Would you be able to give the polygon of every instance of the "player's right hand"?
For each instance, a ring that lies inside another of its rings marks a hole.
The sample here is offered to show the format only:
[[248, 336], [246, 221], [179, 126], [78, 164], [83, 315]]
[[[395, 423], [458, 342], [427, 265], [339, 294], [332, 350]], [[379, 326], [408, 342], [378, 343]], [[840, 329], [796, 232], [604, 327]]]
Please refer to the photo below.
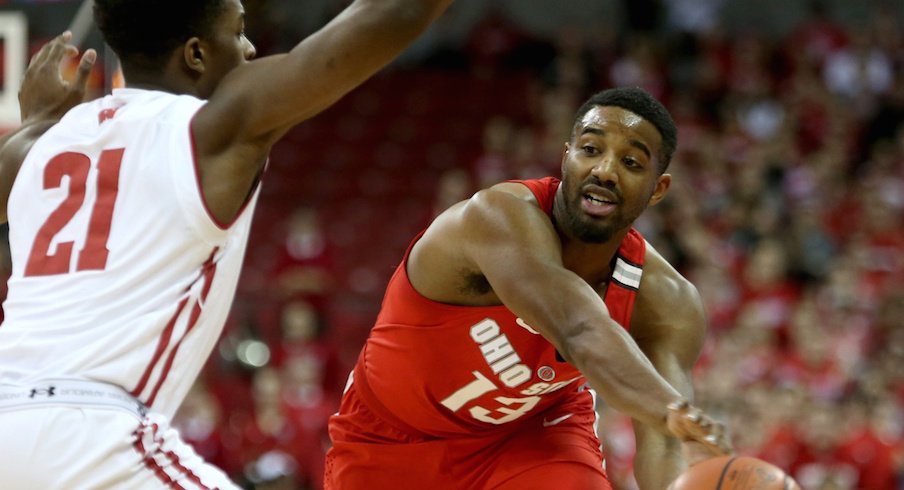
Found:
[[31, 60], [27, 69], [18, 95], [22, 120], [23, 124], [47, 120], [57, 120], [71, 108], [83, 101], [89, 76], [98, 55], [93, 49], [86, 50], [80, 60], [75, 80], [71, 82], [64, 79], [61, 70], [61, 63], [64, 58], [78, 55], [78, 49], [69, 43], [73, 35], [68, 30], [47, 43]]
[[716, 422], [697, 408], [686, 402], [672, 404], [668, 407], [667, 426], [671, 433], [682, 442], [682, 448], [687, 465], [692, 465], [705, 459], [717, 456], [734, 454], [726, 428], [722, 423]]

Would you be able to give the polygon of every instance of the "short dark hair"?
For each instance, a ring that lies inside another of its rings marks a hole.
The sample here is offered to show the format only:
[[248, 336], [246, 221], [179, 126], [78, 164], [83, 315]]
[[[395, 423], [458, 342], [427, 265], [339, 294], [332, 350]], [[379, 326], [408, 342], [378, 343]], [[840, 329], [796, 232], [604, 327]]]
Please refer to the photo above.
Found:
[[653, 124], [660, 133], [662, 140], [662, 145], [659, 157], [660, 161], [659, 169], [660, 174], [666, 171], [677, 145], [677, 131], [676, 126], [670, 114], [664, 105], [643, 89], [636, 87], [618, 87], [599, 92], [590, 97], [577, 111], [573, 122], [572, 137], [579, 121], [594, 107], [601, 106], [611, 106], [623, 108], [634, 113]]
[[192, 37], [209, 35], [212, 31], [213, 22], [223, 7], [223, 0], [94, 0], [94, 19], [106, 42], [122, 61], [124, 71], [133, 68], [144, 70], [162, 69], [173, 50]]

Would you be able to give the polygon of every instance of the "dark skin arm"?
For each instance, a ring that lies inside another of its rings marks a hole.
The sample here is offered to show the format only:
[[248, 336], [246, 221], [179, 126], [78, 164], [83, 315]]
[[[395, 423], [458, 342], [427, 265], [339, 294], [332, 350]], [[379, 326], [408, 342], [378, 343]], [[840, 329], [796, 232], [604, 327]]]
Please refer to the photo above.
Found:
[[[529, 190], [519, 184], [500, 184], [452, 207], [435, 221], [414, 248], [408, 262], [408, 273], [415, 288], [426, 297], [451, 304], [470, 305], [503, 304], [539, 331], [571, 363], [581, 371], [608, 404], [662, 433], [702, 439], [708, 435], [687, 413], [686, 409], [670, 411], [667, 407], [684, 402], [684, 396], [662, 377], [628, 333], [607, 315], [607, 309], [598, 292], [583, 279], [563, 265], [560, 240], [547, 215], [538, 207]], [[477, 294], [467, 288], [467, 277], [484, 276], [493, 289], [489, 293]], [[722, 441], [709, 444], [716, 453]]]
[[7, 204], [10, 192], [19, 169], [27, 154], [36, 140], [58, 121], [68, 110], [83, 100], [88, 78], [96, 58], [96, 53], [90, 49], [82, 55], [75, 79], [71, 82], [63, 78], [59, 68], [63, 58], [77, 56], [78, 50], [68, 43], [71, 37], [70, 33], [66, 32], [45, 45], [32, 59], [26, 72], [19, 93], [20, 108], [23, 124], [18, 129], [0, 137], [0, 222], [7, 222]]
[[[630, 332], [641, 349], [663, 378], [688, 400], [693, 400], [692, 369], [702, 350], [706, 328], [704, 311], [697, 289], [669, 265], [652, 247], [648, 245], [643, 278], [635, 305]], [[635, 419], [634, 428], [638, 450], [634, 459], [634, 474], [641, 489], [648, 490], [663, 490], [686, 468], [685, 456], [691, 464], [700, 458], [699, 454], [682, 454], [682, 445], [679, 440]], [[690, 447], [685, 447], [686, 452], [695, 451]]]
[[322, 29], [304, 40], [288, 53], [264, 58], [241, 65], [226, 76], [192, 122], [204, 196], [213, 215], [222, 222], [232, 221], [258, 177], [271, 146], [290, 128], [320, 112], [375, 73], [402, 52], [447, 6], [452, 0], [357, 0]]

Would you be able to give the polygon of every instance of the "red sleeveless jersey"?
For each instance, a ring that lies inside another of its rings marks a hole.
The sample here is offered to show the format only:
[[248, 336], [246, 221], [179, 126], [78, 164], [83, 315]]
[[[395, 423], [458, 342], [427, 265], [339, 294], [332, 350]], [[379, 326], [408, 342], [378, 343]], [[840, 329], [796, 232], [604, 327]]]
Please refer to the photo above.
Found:
[[[504, 306], [474, 307], [438, 303], [419, 294], [410, 283], [406, 271], [407, 258], [419, 235], [413, 241], [388, 285], [380, 312], [355, 368], [354, 383], [363, 401], [379, 416], [403, 431], [425, 437], [446, 437], [480, 433], [490, 430], [517, 427], [519, 423], [575, 396], [585, 381], [580, 372], [561, 358], [552, 344]], [[632, 229], [620, 245], [604, 300], [613, 319], [626, 328], [630, 325], [631, 314], [640, 282], [646, 244], [640, 233]], [[516, 181], [528, 187], [536, 197], [540, 207], [550, 216], [559, 179], [549, 177], [536, 180]]]

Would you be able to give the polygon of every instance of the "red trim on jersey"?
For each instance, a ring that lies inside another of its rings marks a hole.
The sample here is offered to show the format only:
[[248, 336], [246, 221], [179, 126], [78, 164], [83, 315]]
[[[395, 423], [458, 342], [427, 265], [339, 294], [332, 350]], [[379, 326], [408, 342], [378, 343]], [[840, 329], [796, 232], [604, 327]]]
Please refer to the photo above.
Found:
[[171, 451], [169, 451], [164, 453], [176, 468], [199, 487], [202, 490], [211, 490], [211, 488], [204, 484], [199, 477], [190, 469], [184, 466], [181, 462], [178, 455]]
[[219, 248], [217, 246], [202, 266], [202, 271], [201, 276], [205, 282], [198, 300], [193, 305], [186, 330], [170, 352], [164, 365], [162, 372], [146, 402], [146, 406], [152, 406], [160, 389], [167, 378], [179, 349], [184, 341], [195, 327], [201, 314], [201, 304], [205, 301], [216, 273], [217, 263], [213, 260]]
[[[178, 305], [174, 314], [169, 321], [163, 331], [152, 359], [135, 388], [130, 392], [133, 396], [140, 399], [140, 394], [144, 389], [149, 379], [152, 372], [165, 351], [171, 339], [176, 322], [187, 304], [189, 298], [184, 298]], [[144, 404], [150, 405], [148, 402]]]
[[149, 469], [166, 485], [177, 490], [188, 490], [176, 482], [165, 470], [147, 450], [143, 443], [143, 439], [146, 427], [143, 423], [134, 433], [136, 439], [133, 446], [141, 457], [145, 467]]
[[112, 119], [115, 115], [119, 107], [115, 108], [109, 108], [101, 110], [98, 115], [98, 124], [101, 124], [107, 120]]
[[199, 161], [197, 155], [197, 148], [193, 125], [194, 118], [197, 114], [197, 111], [189, 122], [189, 139], [191, 147], [191, 154], [193, 163], [193, 167], [196, 179], [195, 180], [199, 196], [203, 206], [208, 216], [215, 225], [222, 230], [227, 230], [238, 220], [250, 203], [251, 198], [261, 184], [261, 178], [263, 171], [267, 166], [266, 162], [252, 187], [249, 191], [242, 205], [233, 218], [232, 221], [224, 223], [214, 216], [210, 209], [205, 197], [201, 181]]
[[152, 406], [160, 389], [165, 381], [174, 362], [177, 353], [182, 343], [191, 331], [196, 325], [197, 320], [201, 312], [200, 304], [196, 302], [193, 306], [188, 326], [184, 334], [178, 341], [170, 352], [164, 365], [163, 370], [145, 404], [150, 407]]
[[219, 250], [219, 247], [215, 247], [212, 251], [209, 257], [202, 266], [202, 274], [205, 280], [205, 284], [201, 291], [200, 300], [203, 302], [206, 298], [211, 288], [216, 271], [217, 265], [214, 259], [216, 254]]

